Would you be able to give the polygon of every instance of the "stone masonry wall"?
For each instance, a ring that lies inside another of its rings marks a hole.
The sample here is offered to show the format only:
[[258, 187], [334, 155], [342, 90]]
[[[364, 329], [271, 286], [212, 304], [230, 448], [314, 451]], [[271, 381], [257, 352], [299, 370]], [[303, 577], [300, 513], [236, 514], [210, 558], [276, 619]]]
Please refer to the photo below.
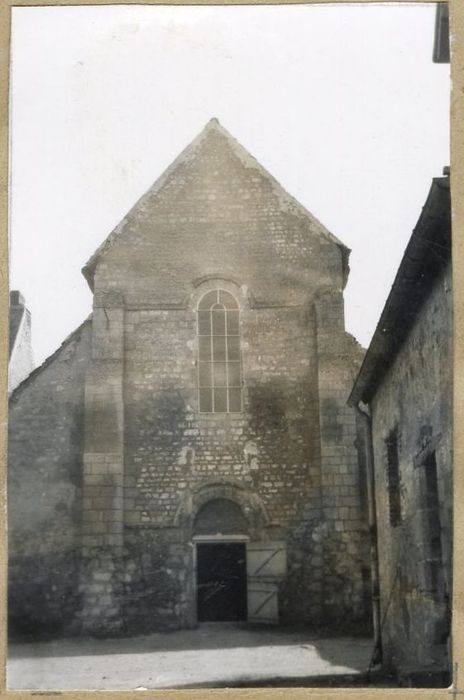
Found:
[[[452, 391], [451, 272], [449, 268], [436, 282], [405, 342], [384, 380], [373, 403], [373, 424], [378, 523], [382, 615], [387, 613], [383, 635], [385, 662], [397, 670], [446, 666], [446, 642], [449, 631], [449, 605], [442, 595], [440, 601], [431, 590], [427, 574], [430, 540], [426, 527], [425, 466], [421, 465], [421, 455], [433, 447], [436, 456], [442, 529], [443, 565], [447, 595], [451, 596], [452, 496]], [[401, 522], [393, 528], [390, 523], [388, 509], [387, 457], [385, 440], [396, 427], [398, 431]], [[391, 594], [391, 601], [387, 611], [388, 600]]]
[[90, 323], [84, 323], [44, 365], [33, 373], [12, 395], [10, 400], [8, 478], [9, 613], [11, 632], [39, 633], [70, 631], [74, 615], [80, 604], [77, 583], [80, 558], [80, 534], [84, 405], [84, 379], [90, 353]]
[[124, 405], [123, 392], [124, 358], [124, 311], [121, 295], [111, 293], [94, 295], [91, 357], [85, 383], [85, 428], [82, 520], [82, 563], [79, 589], [82, 595], [82, 609], [78, 615], [82, 630], [102, 634], [117, 632], [122, 628], [121, 602], [117, 587], [121, 574], [121, 559], [123, 548]]
[[[149, 310], [126, 312], [124, 517], [126, 522], [124, 581], [127, 626], [148, 629], [184, 625], [193, 617], [186, 589], [190, 572], [189, 548], [192, 533], [179, 527], [179, 515], [190, 506], [191, 495], [207, 484], [238, 484], [260, 499], [271, 522], [260, 537], [287, 540], [288, 576], [280, 592], [281, 621], [338, 627], [342, 620], [347, 627], [367, 617], [363, 575], [366, 564], [365, 531], [354, 443], [356, 435], [355, 416], [345, 403], [359, 359], [351, 340], [342, 330], [332, 351], [327, 385], [317, 376], [322, 357], [316, 349], [316, 316], [312, 306], [271, 309], [250, 309], [242, 299], [241, 331], [244, 409], [240, 414], [199, 414], [196, 387], [196, 319], [193, 310]], [[151, 598], [151, 619], [145, 607], [145, 595]], [[321, 408], [319, 392], [324, 390], [324, 402]], [[321, 444], [320, 421], [324, 438]]]
[[314, 394], [317, 378], [314, 360], [314, 337], [306, 320], [307, 313], [304, 309], [249, 310], [242, 313], [242, 361], [244, 381], [244, 412], [236, 414], [198, 414], [196, 366], [196, 315], [191, 311], [143, 311], [127, 313], [125, 394], [126, 404], [125, 461], [125, 518], [129, 525], [149, 523], [161, 526], [171, 524], [182, 501], [182, 491], [214, 478], [230, 478], [242, 480], [259, 492], [272, 518], [286, 527], [311, 494], [310, 480], [311, 472], [319, 474], [319, 463], [310, 464], [310, 437], [313, 444], [317, 436], [310, 435], [317, 398]]
[[260, 497], [276, 530], [283, 533], [297, 524], [304, 507], [319, 497], [319, 467], [313, 426], [317, 399], [313, 392], [317, 382], [314, 363], [314, 334], [308, 321], [308, 310], [298, 308], [247, 310], [242, 314], [242, 359], [244, 382], [244, 412], [237, 414], [198, 414], [196, 389], [196, 318], [193, 311], [143, 311], [127, 313], [125, 397], [126, 403], [125, 466], [125, 523], [131, 526], [171, 527], [189, 494], [207, 482], [238, 482]]
[[345, 271], [341, 246], [336, 244], [322, 225], [284, 192], [237, 143], [212, 127], [193, 153], [180, 162], [165, 180], [163, 186], [146, 193], [117, 228], [114, 243], [99, 259], [94, 278], [94, 287], [97, 292], [114, 289], [123, 294], [126, 306], [138, 309], [153, 305], [168, 308], [184, 305], [192, 290], [192, 283], [197, 284], [209, 276], [235, 280], [247, 286], [256, 301], [271, 305], [301, 304], [320, 286], [343, 288]]
[[357, 428], [355, 413], [346, 403], [363, 356], [363, 351], [353, 338], [344, 332], [343, 300], [340, 293], [332, 289], [320, 294], [317, 301], [318, 368], [320, 414], [322, 497], [322, 522], [324, 561], [324, 583], [322, 609], [329, 619], [344, 619], [348, 631], [358, 619], [363, 619], [370, 608], [369, 597], [366, 585], [368, 578], [367, 521], [367, 503], [363, 497], [362, 482], [356, 446]]

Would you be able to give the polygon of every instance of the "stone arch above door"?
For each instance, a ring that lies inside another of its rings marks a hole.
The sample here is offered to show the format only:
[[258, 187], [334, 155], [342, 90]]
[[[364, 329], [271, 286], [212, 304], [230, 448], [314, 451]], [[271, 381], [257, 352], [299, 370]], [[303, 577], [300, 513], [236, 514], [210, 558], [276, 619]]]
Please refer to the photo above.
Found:
[[220, 536], [235, 535], [248, 536], [249, 526], [248, 520], [243, 513], [242, 509], [236, 502], [229, 499], [219, 498], [214, 498], [209, 500], [201, 506], [197, 512], [193, 522], [192, 533], [195, 536], [222, 535]]
[[184, 528], [193, 535], [195, 520], [202, 507], [209, 502], [217, 500], [226, 500], [238, 505], [244, 518], [248, 524], [248, 534], [252, 540], [262, 539], [264, 528], [270, 524], [270, 518], [260, 497], [241, 484], [230, 482], [208, 482], [189, 493], [180, 506], [176, 518], [176, 524]]

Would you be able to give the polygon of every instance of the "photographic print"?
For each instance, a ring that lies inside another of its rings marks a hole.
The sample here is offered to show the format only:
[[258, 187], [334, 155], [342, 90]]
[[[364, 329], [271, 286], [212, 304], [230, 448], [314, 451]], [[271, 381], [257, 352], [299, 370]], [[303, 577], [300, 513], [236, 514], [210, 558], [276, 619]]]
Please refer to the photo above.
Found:
[[8, 455], [8, 689], [41, 691], [269, 687], [448, 687], [452, 678], [452, 305], [449, 125], [450, 64], [447, 4], [427, 5], [146, 6], [21, 7], [12, 10], [11, 87], [10, 308]]

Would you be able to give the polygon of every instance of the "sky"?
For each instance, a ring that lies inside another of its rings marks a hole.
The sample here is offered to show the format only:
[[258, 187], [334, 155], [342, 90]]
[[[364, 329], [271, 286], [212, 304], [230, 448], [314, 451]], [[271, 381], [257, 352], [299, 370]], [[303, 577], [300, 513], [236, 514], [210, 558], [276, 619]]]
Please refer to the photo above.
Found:
[[34, 356], [37, 366], [91, 313], [92, 296], [80, 269], [124, 215], [213, 116], [295, 197], [351, 249], [350, 276], [345, 292], [346, 328], [366, 347], [370, 341], [406, 245], [423, 206], [432, 181], [449, 163], [449, 65], [432, 63], [435, 5], [318, 5], [198, 7], [137, 6], [13, 8], [11, 114], [10, 288], [22, 290], [31, 313]]

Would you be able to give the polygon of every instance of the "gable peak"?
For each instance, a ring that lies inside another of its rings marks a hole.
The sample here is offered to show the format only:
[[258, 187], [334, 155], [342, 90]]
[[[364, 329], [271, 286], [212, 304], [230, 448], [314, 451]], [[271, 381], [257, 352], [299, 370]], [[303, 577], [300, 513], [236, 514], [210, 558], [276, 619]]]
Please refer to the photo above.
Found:
[[96, 265], [102, 254], [106, 252], [120, 236], [124, 229], [128, 219], [137, 208], [143, 207], [146, 201], [153, 198], [170, 182], [173, 175], [179, 167], [194, 161], [200, 156], [210, 137], [220, 136], [216, 143], [212, 144], [214, 148], [224, 149], [233, 153], [243, 166], [257, 171], [269, 182], [283, 209], [311, 219], [321, 235], [340, 247], [343, 256], [345, 273], [345, 284], [347, 279], [349, 249], [323, 226], [308, 210], [284, 190], [280, 184], [233, 135], [222, 126], [217, 117], [212, 117], [206, 124], [200, 132], [178, 156], [135, 205], [91, 257], [82, 270], [85, 277], [93, 291], [93, 276]]
[[230, 142], [240, 145], [228, 130], [222, 125], [217, 117], [212, 117], [205, 125], [199, 133], [184, 151], [183, 154], [195, 148], [195, 145], [200, 144], [207, 136], [215, 134], [219, 134], [225, 137]]

